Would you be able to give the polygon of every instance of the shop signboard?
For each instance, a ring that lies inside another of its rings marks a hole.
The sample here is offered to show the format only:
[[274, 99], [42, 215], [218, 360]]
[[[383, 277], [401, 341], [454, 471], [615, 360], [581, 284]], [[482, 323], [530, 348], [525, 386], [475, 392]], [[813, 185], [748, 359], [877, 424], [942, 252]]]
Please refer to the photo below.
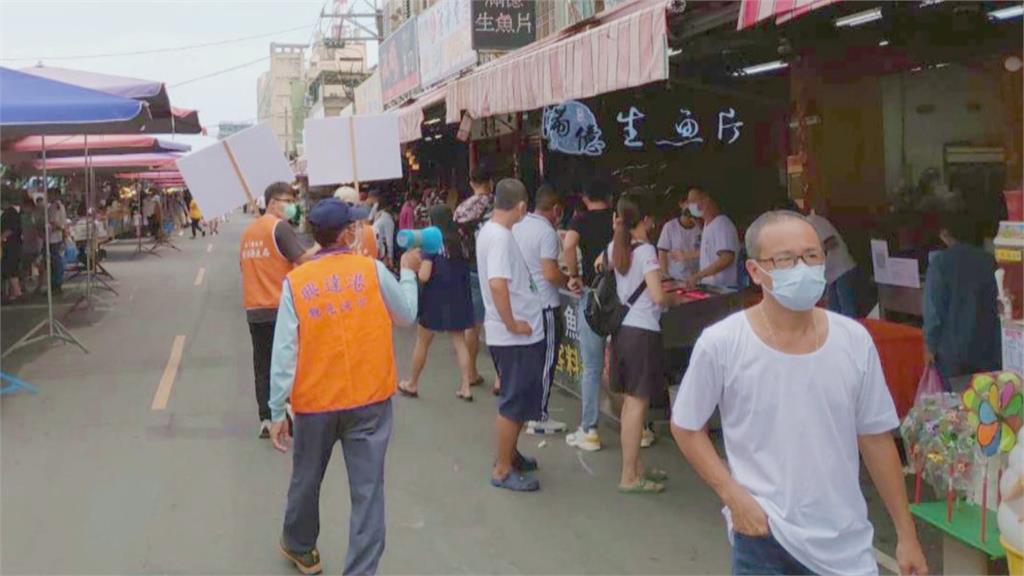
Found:
[[472, 0], [441, 0], [419, 15], [416, 20], [419, 45], [419, 75], [422, 86], [426, 88], [463, 70], [476, 64], [477, 54], [473, 47]]
[[580, 390], [580, 383], [582, 372], [582, 363], [577, 315], [577, 298], [563, 293], [561, 297], [561, 307], [560, 312], [563, 316], [561, 341], [558, 348], [554, 376], [554, 384], [578, 394]]
[[528, 45], [536, 40], [536, 0], [479, 0], [472, 3], [472, 20], [473, 24], [472, 45], [475, 50], [489, 51], [512, 50]]
[[409, 19], [406, 23], [385, 39], [380, 48], [379, 62], [381, 97], [384, 103], [389, 103], [417, 89], [421, 85], [417, 49], [417, 28], [416, 19]]

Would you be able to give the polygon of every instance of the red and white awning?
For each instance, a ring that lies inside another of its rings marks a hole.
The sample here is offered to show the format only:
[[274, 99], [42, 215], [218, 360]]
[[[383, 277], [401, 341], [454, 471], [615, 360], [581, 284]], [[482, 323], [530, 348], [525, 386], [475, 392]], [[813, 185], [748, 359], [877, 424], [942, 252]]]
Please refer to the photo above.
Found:
[[585, 98], [668, 79], [666, 0], [639, 0], [617, 6], [548, 38], [544, 39], [482, 66], [465, 76], [447, 85], [447, 122], [460, 122], [463, 110], [476, 118], [537, 109], [569, 100]]
[[774, 18], [778, 25], [816, 9], [840, 0], [743, 0], [737, 25], [737, 30], [742, 30], [769, 18]]
[[429, 91], [396, 110], [399, 117], [399, 141], [404, 144], [422, 138], [422, 123], [425, 119], [424, 110], [445, 100], [446, 86], [441, 86]]

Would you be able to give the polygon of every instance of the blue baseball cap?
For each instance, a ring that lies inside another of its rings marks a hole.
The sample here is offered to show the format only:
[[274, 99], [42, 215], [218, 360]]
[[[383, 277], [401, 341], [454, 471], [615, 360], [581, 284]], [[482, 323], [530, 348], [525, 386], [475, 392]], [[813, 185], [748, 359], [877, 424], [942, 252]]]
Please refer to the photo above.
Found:
[[339, 199], [331, 197], [319, 201], [311, 210], [307, 218], [310, 223], [318, 228], [337, 229], [343, 228], [354, 222], [367, 219], [369, 215], [368, 209], [351, 205]]

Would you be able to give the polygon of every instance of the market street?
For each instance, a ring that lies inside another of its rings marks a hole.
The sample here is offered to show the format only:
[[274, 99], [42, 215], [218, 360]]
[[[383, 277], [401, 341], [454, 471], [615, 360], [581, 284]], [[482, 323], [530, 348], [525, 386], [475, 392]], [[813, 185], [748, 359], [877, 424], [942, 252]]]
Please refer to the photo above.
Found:
[[[108, 267], [117, 278], [121, 297], [103, 296], [99, 311], [72, 313], [67, 326], [91, 349], [90, 355], [64, 345], [15, 353], [6, 361], [41, 392], [4, 395], [0, 410], [2, 425], [2, 565], [5, 573], [170, 573], [267, 574], [293, 571], [276, 550], [292, 458], [275, 452], [268, 441], [257, 440], [250, 344], [240, 301], [237, 243], [248, 217], [238, 213], [214, 239], [173, 238], [182, 251], [134, 258], [135, 244], [113, 246]], [[603, 428], [604, 451], [586, 454], [567, 447], [562, 436], [524, 438], [524, 449], [540, 458], [542, 489], [538, 494], [512, 494], [488, 486], [494, 404], [487, 390], [475, 389], [476, 403], [466, 404], [454, 398], [457, 376], [452, 348], [439, 338], [427, 364], [419, 400], [396, 397], [396, 426], [387, 466], [388, 544], [381, 567], [382, 573], [628, 573], [661, 574], [727, 573], [729, 550], [717, 500], [695, 475], [665, 433], [644, 457], [672, 474], [667, 492], [659, 496], [628, 496], [615, 493], [620, 455], [616, 430]], [[339, 447], [329, 468], [322, 493], [321, 549], [327, 573], [340, 571], [347, 538], [348, 494]], [[179, 368], [167, 393], [166, 410], [152, 409], [177, 339], [185, 338]], [[578, 401], [557, 392], [551, 403], [554, 417], [571, 422], [577, 418]], [[885, 515], [873, 504], [878, 546], [891, 556], [894, 545]], [[396, 338], [401, 374], [407, 373], [413, 332], [401, 329]], [[4, 310], [5, 339], [15, 314], [26, 314], [8, 306]], [[489, 380], [494, 370], [482, 355], [480, 366]]]

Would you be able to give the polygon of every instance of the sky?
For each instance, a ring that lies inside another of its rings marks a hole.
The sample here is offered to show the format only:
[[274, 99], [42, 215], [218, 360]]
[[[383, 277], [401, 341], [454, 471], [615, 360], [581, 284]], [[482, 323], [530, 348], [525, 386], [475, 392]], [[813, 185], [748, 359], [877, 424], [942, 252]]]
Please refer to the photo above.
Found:
[[[208, 78], [175, 86], [180, 83], [267, 57], [270, 42], [309, 44], [319, 23], [319, 14], [325, 0], [238, 1], [234, 2], [174, 0], [152, 1], [95, 1], [81, 0], [76, 2], [0, 0], [0, 65], [17, 69], [35, 65], [40, 61], [49, 66], [71, 68], [166, 82], [172, 106], [199, 110], [202, 125], [212, 128], [222, 121], [255, 121], [257, 114], [256, 86], [259, 75], [270, 67], [268, 59]], [[256, 36], [266, 36], [221, 45], [153, 54], [87, 58], [81, 56], [169, 48]]]

